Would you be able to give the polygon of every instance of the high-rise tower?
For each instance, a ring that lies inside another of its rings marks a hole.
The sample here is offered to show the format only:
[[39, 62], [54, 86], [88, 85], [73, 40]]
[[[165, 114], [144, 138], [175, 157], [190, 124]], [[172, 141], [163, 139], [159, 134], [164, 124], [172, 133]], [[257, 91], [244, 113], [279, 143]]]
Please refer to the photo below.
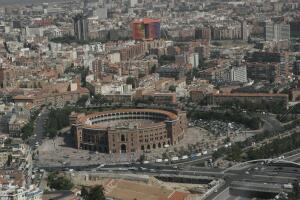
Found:
[[73, 19], [74, 27], [74, 34], [77, 39], [78, 40], [83, 41], [88, 39], [88, 22], [87, 17], [81, 14], [77, 14]]

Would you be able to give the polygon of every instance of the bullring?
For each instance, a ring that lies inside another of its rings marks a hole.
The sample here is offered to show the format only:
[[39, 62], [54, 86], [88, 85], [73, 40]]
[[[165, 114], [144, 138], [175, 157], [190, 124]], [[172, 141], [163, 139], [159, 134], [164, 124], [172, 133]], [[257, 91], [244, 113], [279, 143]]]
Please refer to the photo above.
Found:
[[74, 144], [76, 148], [107, 153], [135, 153], [164, 147], [168, 145], [175, 145], [183, 139], [187, 126], [186, 113], [178, 110], [174, 111], [170, 111], [155, 109], [137, 109], [120, 109], [101, 112], [97, 112], [90, 114], [84, 114], [72, 113], [70, 117], [70, 121], [72, 125], [71, 132], [74, 138]]

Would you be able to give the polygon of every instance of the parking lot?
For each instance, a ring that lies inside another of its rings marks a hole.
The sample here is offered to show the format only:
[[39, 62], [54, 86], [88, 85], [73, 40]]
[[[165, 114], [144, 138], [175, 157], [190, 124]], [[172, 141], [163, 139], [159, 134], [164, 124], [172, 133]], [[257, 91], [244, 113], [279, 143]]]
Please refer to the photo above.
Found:
[[242, 124], [237, 123], [233, 122], [228, 123], [228, 122], [221, 121], [215, 120], [206, 120], [198, 119], [200, 120], [196, 120], [189, 123], [189, 126], [195, 126], [200, 127], [209, 131], [209, 132], [218, 136], [224, 136], [230, 134], [237, 134], [241, 132], [248, 131], [251, 129], [247, 128]]

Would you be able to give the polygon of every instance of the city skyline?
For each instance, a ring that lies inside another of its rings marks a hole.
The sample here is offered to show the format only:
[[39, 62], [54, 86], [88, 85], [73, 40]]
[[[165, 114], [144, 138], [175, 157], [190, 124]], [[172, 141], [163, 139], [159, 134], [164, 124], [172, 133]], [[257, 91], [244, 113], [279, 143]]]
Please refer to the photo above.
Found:
[[0, 0], [0, 186], [0, 199], [29, 200], [200, 200], [300, 200], [300, 0], [246, 0], [232, 1], [210, 0], [44, 0]]

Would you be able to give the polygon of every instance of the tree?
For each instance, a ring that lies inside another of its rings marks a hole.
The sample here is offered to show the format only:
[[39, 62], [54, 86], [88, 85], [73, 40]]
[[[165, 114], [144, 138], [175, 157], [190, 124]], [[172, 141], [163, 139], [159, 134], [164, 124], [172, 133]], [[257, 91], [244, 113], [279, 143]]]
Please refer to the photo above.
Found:
[[104, 190], [102, 186], [96, 186], [92, 188], [89, 193], [88, 198], [87, 200], [105, 200], [105, 198], [103, 190]]
[[205, 60], [202, 58], [199, 59], [199, 63], [198, 67], [199, 69], [203, 69], [205, 65]]
[[33, 122], [31, 119], [21, 130], [22, 133], [21, 138], [24, 140], [26, 140], [32, 135], [34, 127], [33, 126]]
[[126, 84], [132, 85], [132, 88], [136, 88], [137, 86], [137, 82], [136, 78], [129, 76], [126, 80]]
[[48, 185], [51, 189], [62, 190], [69, 190], [74, 186], [72, 182], [70, 180], [63, 176], [58, 174], [57, 172], [52, 172], [54, 173], [50, 173], [47, 180], [48, 181]]
[[298, 180], [297, 182], [296, 180], [293, 184], [293, 195], [291, 196], [293, 196], [295, 200], [298, 199], [300, 199], [300, 188]]
[[84, 66], [77, 67], [72, 66], [68, 67], [65, 71], [66, 74], [72, 73], [79, 74], [81, 78], [81, 84], [84, 88], [85, 87], [87, 83], [86, 82], [86, 78], [89, 73], [89, 68], [85, 68]]
[[230, 142], [230, 137], [226, 137], [224, 141], [225, 144], [229, 142]]
[[169, 91], [174, 92], [176, 91], [176, 86], [175, 85], [171, 85], [169, 88]]
[[163, 152], [162, 157], [162, 159], [168, 159], [168, 155], [167, 152]]
[[7, 166], [10, 166], [12, 161], [12, 155], [10, 154], [8, 155], [7, 164], [6, 162]]
[[12, 143], [12, 139], [11, 138], [7, 138], [4, 142], [5, 145], [8, 145]]
[[139, 162], [143, 163], [144, 162], [146, 158], [144, 154], [141, 154], [139, 160], [138, 158]]
[[99, 94], [96, 94], [93, 98], [91, 103], [94, 104], [99, 105], [103, 103], [105, 103], [105, 99], [103, 95]]
[[80, 97], [76, 103], [77, 105], [81, 107], [85, 107], [87, 100], [88, 102], [89, 96], [88, 95], [84, 95]]
[[84, 200], [88, 199], [89, 192], [88, 192], [87, 188], [83, 186], [81, 189], [81, 195], [80, 195]]
[[156, 64], [155, 64], [151, 67], [150, 72], [151, 74], [156, 72]]
[[51, 127], [50, 127], [48, 131], [49, 137], [51, 138], [55, 138], [57, 134], [57, 130]]
[[85, 200], [105, 200], [104, 189], [101, 185], [97, 185], [99, 186], [96, 186], [90, 189], [89, 192], [84, 186], [81, 190], [81, 197]]
[[54, 138], [57, 134], [58, 131], [70, 125], [69, 118], [69, 116], [73, 110], [72, 108], [66, 106], [62, 109], [54, 109], [50, 110], [50, 113], [49, 113], [47, 122], [46, 127], [46, 133], [48, 133], [48, 136], [52, 138]]

